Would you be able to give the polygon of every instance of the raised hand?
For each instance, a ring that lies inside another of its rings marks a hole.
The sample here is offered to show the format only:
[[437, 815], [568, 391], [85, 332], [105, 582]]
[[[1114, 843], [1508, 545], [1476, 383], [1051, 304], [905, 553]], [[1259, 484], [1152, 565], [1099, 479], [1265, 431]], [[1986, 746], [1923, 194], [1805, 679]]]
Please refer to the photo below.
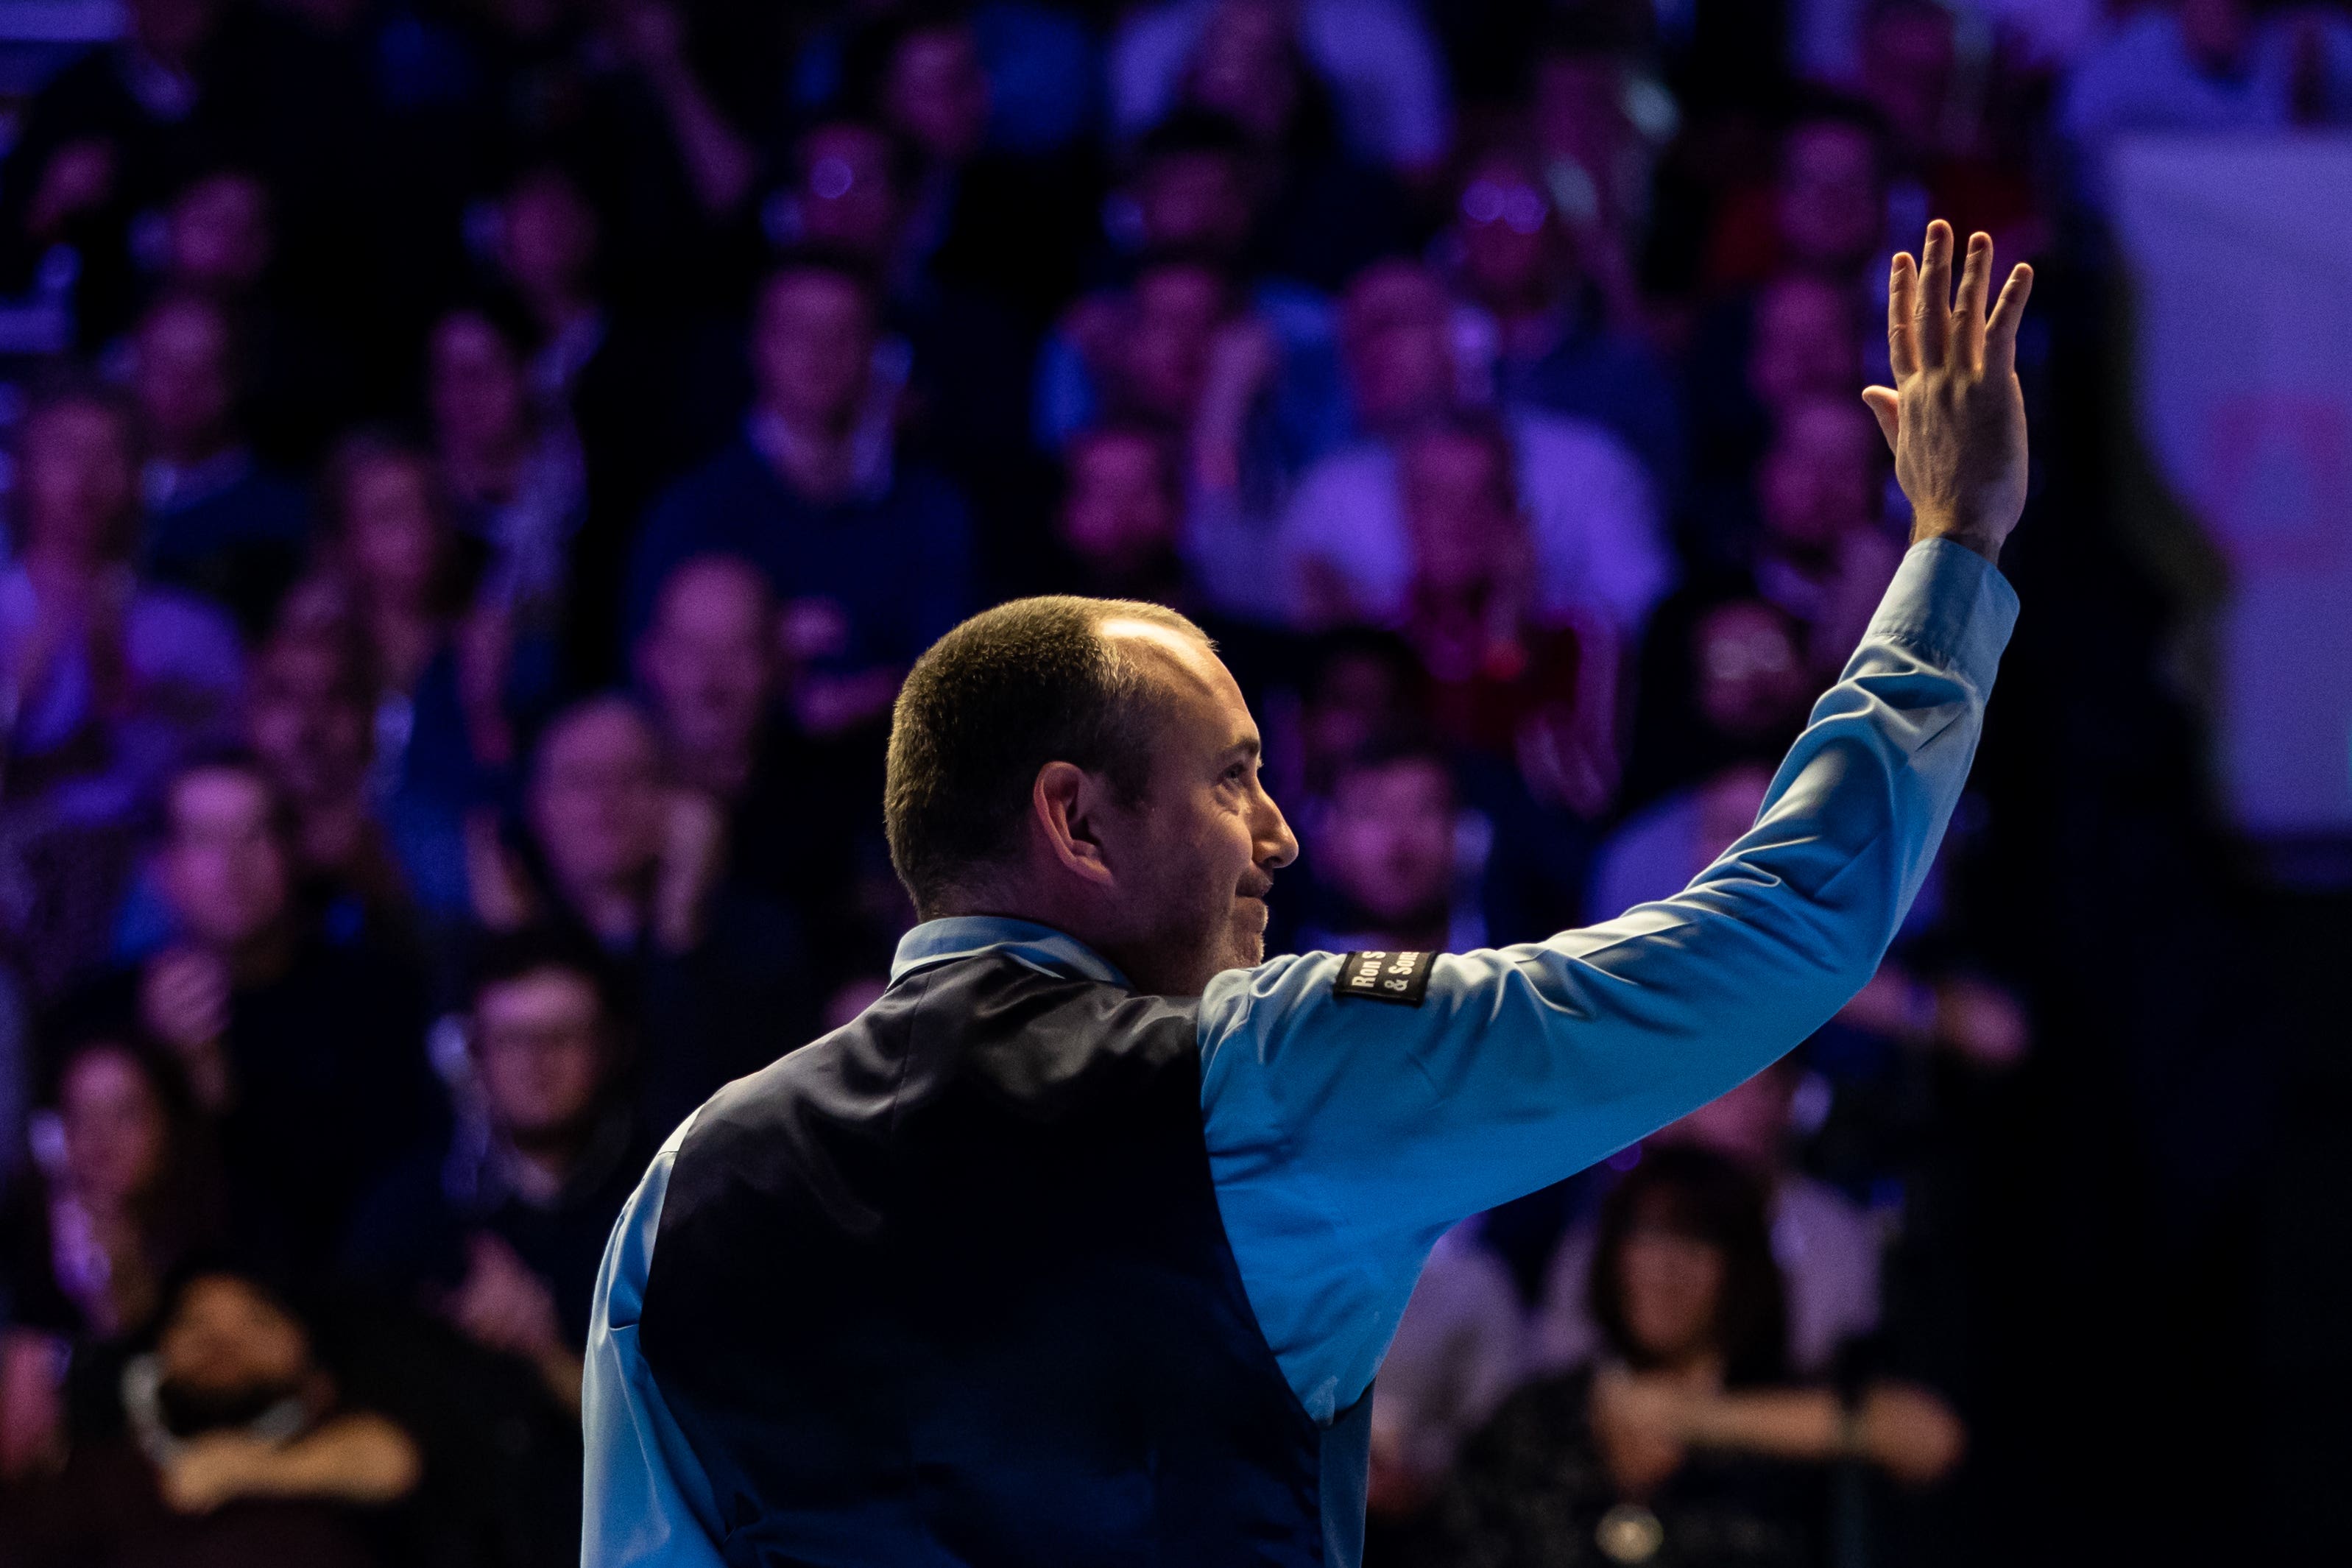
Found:
[[1862, 395], [1895, 453], [1896, 478], [1915, 510], [1914, 542], [1946, 537], [1995, 561], [2021, 515], [2026, 490], [2028, 448], [2022, 397], [2014, 371], [2015, 341], [2032, 281], [2031, 267], [2014, 266], [1989, 314], [1987, 303], [1994, 259], [1991, 237], [1980, 232], [1970, 237], [1955, 300], [1951, 275], [1953, 230], [1940, 218], [1929, 224], [1919, 264], [1906, 252], [1892, 258], [1887, 332], [1895, 387], [1872, 386]]

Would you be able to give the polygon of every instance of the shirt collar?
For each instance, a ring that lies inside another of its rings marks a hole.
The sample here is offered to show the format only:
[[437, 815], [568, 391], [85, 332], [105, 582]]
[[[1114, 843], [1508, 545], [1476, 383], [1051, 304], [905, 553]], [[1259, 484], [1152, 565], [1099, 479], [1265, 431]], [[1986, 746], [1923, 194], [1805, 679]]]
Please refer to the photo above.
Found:
[[1035, 968], [1129, 988], [1129, 981], [1116, 967], [1076, 939], [1050, 927], [1011, 917], [977, 915], [950, 917], [924, 921], [907, 932], [898, 943], [891, 971], [892, 983], [919, 969], [989, 952], [1002, 951]]

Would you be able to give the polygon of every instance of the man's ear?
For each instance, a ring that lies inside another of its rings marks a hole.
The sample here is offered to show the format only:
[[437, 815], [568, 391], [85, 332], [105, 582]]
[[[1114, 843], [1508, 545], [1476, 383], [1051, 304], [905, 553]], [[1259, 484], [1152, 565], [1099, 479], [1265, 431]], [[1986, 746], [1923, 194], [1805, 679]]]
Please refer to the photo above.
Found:
[[1108, 804], [1108, 794], [1103, 783], [1075, 764], [1057, 761], [1045, 764], [1033, 784], [1032, 809], [1047, 857], [1064, 871], [1097, 887], [1108, 887], [1114, 879], [1099, 836], [1100, 816]]

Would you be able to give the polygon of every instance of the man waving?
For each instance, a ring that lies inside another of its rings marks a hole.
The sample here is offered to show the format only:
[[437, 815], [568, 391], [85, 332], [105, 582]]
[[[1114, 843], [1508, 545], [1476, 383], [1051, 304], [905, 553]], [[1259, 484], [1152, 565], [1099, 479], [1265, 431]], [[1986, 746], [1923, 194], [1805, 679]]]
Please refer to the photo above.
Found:
[[924, 920], [900, 944], [890, 989], [851, 1025], [720, 1091], [669, 1139], [616, 1227], [600, 1278], [587, 1370], [587, 1565], [1354, 1563], [1360, 1554], [1370, 1384], [1429, 1247], [1457, 1219], [1560, 1179], [1727, 1090], [1804, 1039], [1867, 982], [1918, 888], [1969, 768], [2016, 599], [1992, 563], [2023, 506], [2027, 444], [2012, 353], [2032, 275], [2016, 268], [1989, 311], [1992, 243], [1972, 237], [1954, 302], [1951, 230], [1939, 221], [1892, 272], [1889, 333], [1896, 386], [1868, 392], [1916, 518], [1914, 542], [1864, 638], [1780, 768], [1756, 826], [1677, 897], [1539, 943], [1466, 953], [1262, 954], [1266, 893], [1297, 846], [1259, 779], [1258, 734], [1235, 684], [1197, 627], [1156, 605], [1076, 599], [1020, 600], [962, 624], [915, 665], [896, 707], [885, 807], [894, 860]]

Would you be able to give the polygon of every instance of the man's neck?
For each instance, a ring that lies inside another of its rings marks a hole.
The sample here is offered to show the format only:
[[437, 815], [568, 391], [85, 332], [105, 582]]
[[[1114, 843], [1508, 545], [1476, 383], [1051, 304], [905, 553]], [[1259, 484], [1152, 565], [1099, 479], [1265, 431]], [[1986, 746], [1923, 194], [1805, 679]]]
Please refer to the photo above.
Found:
[[508, 1136], [507, 1146], [509, 1161], [508, 1179], [516, 1194], [530, 1205], [544, 1207], [557, 1200], [578, 1168], [591, 1141], [593, 1123], [583, 1124], [520, 1137]]

